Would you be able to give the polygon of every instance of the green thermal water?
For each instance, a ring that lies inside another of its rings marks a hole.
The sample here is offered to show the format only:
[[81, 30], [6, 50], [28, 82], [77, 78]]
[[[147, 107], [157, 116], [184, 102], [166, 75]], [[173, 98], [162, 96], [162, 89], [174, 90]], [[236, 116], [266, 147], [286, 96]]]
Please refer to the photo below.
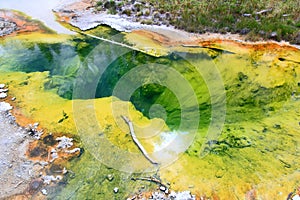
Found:
[[[49, 131], [66, 132], [77, 135], [73, 121], [59, 121], [62, 112], [66, 112], [73, 119], [71, 102], [92, 98], [99, 99], [99, 106], [105, 113], [105, 98], [115, 94], [120, 100], [130, 100], [138, 111], [132, 111], [145, 120], [142, 114], [148, 118], [159, 118], [164, 120], [171, 131], [191, 131], [195, 112], [200, 114], [200, 119], [197, 123], [197, 134], [192, 144], [175, 163], [161, 169], [158, 173], [164, 182], [170, 182], [173, 189], [190, 190], [195, 193], [211, 195], [214, 191], [223, 199], [244, 198], [244, 194], [252, 188], [256, 188], [263, 199], [283, 199], [299, 183], [300, 127], [300, 78], [299, 51], [293, 54], [288, 52], [283, 53], [272, 50], [249, 51], [241, 53], [229, 53], [218, 51], [208, 54], [206, 49], [195, 54], [174, 52], [164, 57], [153, 57], [140, 52], [125, 50], [119, 55], [113, 50], [122, 48], [83, 36], [73, 36], [60, 42], [32, 39], [29, 34], [27, 39], [3, 39], [0, 48], [0, 82], [8, 84], [12, 93], [17, 97], [17, 102], [24, 110], [25, 115], [48, 126]], [[134, 192], [145, 191], [156, 186], [150, 183], [130, 181], [130, 177], [151, 175], [155, 173], [141, 174], [120, 172], [102, 164], [87, 149], [82, 156], [69, 162], [67, 168], [72, 170], [57, 187], [49, 188], [49, 197], [60, 199], [124, 199]], [[128, 99], [124, 93], [114, 93], [119, 82], [122, 82], [126, 76], [126, 84], [138, 85]], [[179, 85], [180, 78], [169, 78], [173, 69], [187, 82], [195, 97], [197, 104], [193, 100], [189, 92]], [[111, 135], [113, 143], [130, 150], [135, 147], [124, 147], [132, 140], [122, 136]], [[113, 122], [103, 117], [105, 126], [104, 133], [109, 132]], [[74, 93], [74, 87], [80, 85], [82, 93]], [[106, 177], [112, 173], [115, 179], [108, 181]], [[104, 32], [108, 38], [111, 33], [106, 27]], [[107, 148], [107, 156], [114, 156], [112, 152]], [[114, 195], [113, 188], [119, 187], [119, 192]], [[174, 85], [179, 89], [180, 95], [174, 91]], [[153, 141], [150, 146], [160, 145]], [[86, 135], [93, 135], [89, 131], [88, 127]], [[27, 93], [33, 97], [24, 98]], [[48, 116], [42, 114], [49, 110]], [[211, 126], [216, 126], [209, 132]]]

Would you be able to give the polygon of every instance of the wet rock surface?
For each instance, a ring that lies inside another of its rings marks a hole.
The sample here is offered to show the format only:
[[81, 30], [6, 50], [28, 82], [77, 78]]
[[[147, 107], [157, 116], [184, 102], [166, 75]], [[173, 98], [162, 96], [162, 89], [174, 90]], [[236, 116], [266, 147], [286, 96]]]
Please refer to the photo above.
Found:
[[[0, 198], [4, 198], [10, 196], [24, 192], [28, 187], [32, 179], [38, 176], [38, 169], [35, 167], [33, 162], [27, 159], [25, 155], [28, 145], [32, 140], [30, 137], [27, 137], [27, 131], [23, 128], [17, 125], [15, 118], [9, 111], [13, 108], [8, 102], [1, 101], [0, 104], [0, 165]], [[1, 91], [6, 96], [2, 99], [5, 99], [7, 95], [8, 89], [5, 88], [5, 84], [0, 84]]]

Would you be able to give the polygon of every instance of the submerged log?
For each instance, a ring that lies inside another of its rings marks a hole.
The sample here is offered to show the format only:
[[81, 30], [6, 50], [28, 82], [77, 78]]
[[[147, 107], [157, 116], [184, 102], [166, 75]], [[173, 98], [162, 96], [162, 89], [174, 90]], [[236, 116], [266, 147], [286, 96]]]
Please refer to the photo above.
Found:
[[160, 164], [150, 158], [147, 152], [142, 145], [138, 140], [135, 134], [132, 122], [125, 116], [121, 116], [125, 122], [126, 122], [129, 127], [131, 136], [134, 142], [138, 147], [147, 160], [151, 162], [151, 163], [156, 165], [158, 164]]

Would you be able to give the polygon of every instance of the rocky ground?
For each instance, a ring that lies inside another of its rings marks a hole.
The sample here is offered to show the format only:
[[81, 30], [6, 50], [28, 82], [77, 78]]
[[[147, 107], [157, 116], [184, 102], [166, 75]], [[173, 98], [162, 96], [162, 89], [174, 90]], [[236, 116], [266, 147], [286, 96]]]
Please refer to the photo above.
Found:
[[10, 10], [6, 10], [0, 9], [0, 37], [11, 35], [14, 35], [18, 33], [35, 32], [53, 32], [48, 28], [44, 26], [41, 22], [32, 20], [23, 14], [19, 12]]
[[[80, 148], [73, 147], [73, 139], [65, 136], [55, 138], [50, 134], [44, 134], [38, 123], [28, 124], [24, 128], [17, 124], [15, 116], [11, 113], [16, 113], [16, 108], [10, 104], [14, 104], [15, 98], [9, 95], [8, 87], [6, 88], [5, 84], [0, 84], [0, 170], [0, 199], [27, 199], [31, 198], [36, 199], [45, 199], [49, 192], [55, 193], [56, 183], [60, 182], [68, 171], [63, 166], [67, 159], [79, 154]], [[46, 155], [44, 158], [41, 154]]]
[[11, 34], [16, 31], [18, 30], [17, 24], [13, 22], [1, 17], [0, 20], [0, 36], [3, 36]]
[[15, 118], [8, 112], [12, 107], [8, 103], [0, 102], [0, 164], [0, 199], [23, 193], [27, 193], [28, 188], [31, 182], [34, 178], [38, 176], [39, 167], [35, 166], [33, 162], [26, 158], [25, 154], [27, 150], [29, 144], [33, 139], [27, 136], [26, 131], [15, 123]]

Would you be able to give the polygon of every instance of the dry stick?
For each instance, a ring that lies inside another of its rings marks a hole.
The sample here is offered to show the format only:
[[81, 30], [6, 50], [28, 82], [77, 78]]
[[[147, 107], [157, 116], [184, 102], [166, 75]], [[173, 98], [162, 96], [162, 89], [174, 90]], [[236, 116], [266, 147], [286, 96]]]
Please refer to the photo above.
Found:
[[[126, 44], [115, 41], [101, 37], [86, 33], [82, 31], [78, 31], [73, 29], [70, 30], [80, 34], [84, 35], [100, 40], [113, 44], [128, 48], [133, 50], [136, 51], [142, 52], [147, 54], [148, 52], [148, 51], [143, 49], [134, 47]], [[159, 57], [159, 55], [153, 54], [151, 54], [152, 56]], [[155, 50], [156, 53], [156, 49], [151, 49], [154, 50]]]
[[147, 160], [148, 160], [153, 164], [159, 164], [153, 160], [149, 157], [147, 152], [138, 140], [135, 134], [132, 122], [125, 116], [121, 116], [126, 123], [128, 124], [130, 131], [131, 136], [134, 142], [138, 147]]
[[[106, 39], [102, 37], [97, 36], [90, 34], [80, 31], [76, 31], [76, 32], [81, 34], [86, 35], [93, 38], [104, 41], [117, 45], [131, 49], [135, 51], [141, 51], [141, 49], [136, 48], [132, 46], [122, 43], [107, 39]], [[73, 31], [75, 31], [74, 29]]]

